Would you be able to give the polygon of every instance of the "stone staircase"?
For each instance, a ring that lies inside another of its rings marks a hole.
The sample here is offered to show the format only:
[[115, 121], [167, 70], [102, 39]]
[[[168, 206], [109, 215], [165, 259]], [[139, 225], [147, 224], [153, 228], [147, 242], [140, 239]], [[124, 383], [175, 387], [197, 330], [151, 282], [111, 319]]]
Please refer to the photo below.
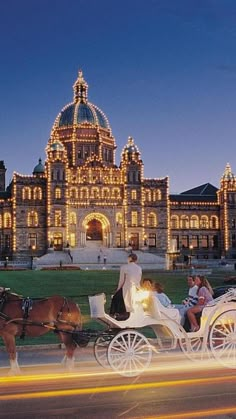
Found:
[[[80, 267], [82, 269], [96, 270], [99, 269], [113, 269], [118, 270], [122, 264], [127, 263], [128, 252], [124, 249], [117, 249], [98, 247], [87, 247], [85, 248], [80, 248], [62, 251], [56, 251], [48, 253], [41, 257], [34, 260], [34, 268], [39, 269], [49, 266], [71, 265]], [[138, 257], [138, 263], [144, 270], [151, 269], [149, 270], [158, 269], [166, 269], [166, 259], [152, 253], [139, 251], [135, 251]]]

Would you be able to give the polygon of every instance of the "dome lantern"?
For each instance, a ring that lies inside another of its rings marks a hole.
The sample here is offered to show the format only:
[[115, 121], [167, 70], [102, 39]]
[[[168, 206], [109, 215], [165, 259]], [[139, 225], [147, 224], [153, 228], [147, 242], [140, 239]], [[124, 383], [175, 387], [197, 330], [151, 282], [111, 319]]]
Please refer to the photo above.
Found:
[[73, 86], [74, 92], [74, 102], [76, 103], [79, 101], [87, 103], [88, 93], [88, 85], [87, 83], [84, 79], [82, 70], [79, 70], [77, 79]]

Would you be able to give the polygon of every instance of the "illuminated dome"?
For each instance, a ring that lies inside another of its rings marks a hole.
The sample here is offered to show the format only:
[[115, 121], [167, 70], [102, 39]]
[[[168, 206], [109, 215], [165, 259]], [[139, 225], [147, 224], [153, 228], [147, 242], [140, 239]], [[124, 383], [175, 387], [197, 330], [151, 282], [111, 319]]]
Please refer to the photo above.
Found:
[[75, 83], [73, 87], [74, 91], [74, 102], [69, 104], [64, 107], [58, 116], [55, 122], [54, 127], [60, 127], [58, 128], [74, 126], [72, 125], [89, 124], [99, 126], [106, 129], [110, 129], [108, 120], [106, 116], [98, 107], [91, 103], [87, 101], [88, 86], [85, 80], [84, 80], [82, 71], [79, 71], [78, 78]]
[[45, 172], [45, 168], [43, 164], [42, 165], [42, 161], [40, 157], [38, 164], [34, 167], [33, 174], [35, 175], [40, 174], [44, 174]]
[[123, 149], [122, 154], [125, 153], [131, 154], [134, 153], [140, 153], [138, 148], [136, 144], [134, 143], [134, 139], [132, 137], [128, 137], [128, 142]]

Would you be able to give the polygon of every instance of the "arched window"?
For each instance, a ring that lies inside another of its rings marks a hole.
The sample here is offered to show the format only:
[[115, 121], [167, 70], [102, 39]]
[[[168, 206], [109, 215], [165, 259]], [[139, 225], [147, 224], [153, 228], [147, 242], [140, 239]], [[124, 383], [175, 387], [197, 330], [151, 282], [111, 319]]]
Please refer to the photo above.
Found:
[[171, 215], [171, 229], [178, 229], [179, 227], [179, 217], [177, 215], [173, 215], [172, 217]]
[[154, 190], [153, 193], [153, 201], [157, 201], [162, 199], [162, 195], [160, 190], [158, 189], [156, 190]]
[[187, 216], [183, 216], [185, 215], [181, 216], [180, 223], [180, 227], [183, 229], [188, 229], [189, 227], [189, 217]]
[[152, 212], [148, 214], [147, 217], [147, 225], [151, 227], [156, 227], [157, 225], [157, 218], [155, 213], [153, 212]]
[[5, 213], [4, 214], [3, 222], [4, 224], [4, 228], [11, 228], [12, 226], [12, 221], [11, 214], [7, 212]]
[[200, 228], [205, 229], [209, 228], [209, 221], [207, 216], [201, 216], [200, 221]]
[[120, 193], [120, 189], [118, 188], [113, 188], [112, 193], [112, 198], [115, 199], [119, 199], [121, 198]]
[[99, 189], [97, 188], [92, 188], [91, 191], [91, 198], [96, 199], [100, 198], [99, 197]]
[[61, 199], [61, 188], [60, 187], [56, 187], [55, 190], [55, 199]]
[[38, 225], [38, 215], [36, 211], [30, 211], [27, 216], [27, 226], [30, 227], [37, 227]]
[[193, 215], [192, 217], [191, 215], [190, 222], [190, 228], [199, 228], [199, 220], [198, 216]]
[[145, 193], [145, 200], [149, 202], [151, 201], [151, 191], [150, 190], [146, 190]]
[[70, 214], [69, 221], [70, 219], [70, 224], [75, 225], [76, 225], [76, 213], [75, 212], [71, 212]]
[[62, 219], [61, 210], [55, 210], [55, 226], [58, 227], [62, 225]]
[[78, 197], [77, 189], [74, 187], [70, 189], [70, 198], [75, 199]]
[[137, 200], [137, 191], [135, 190], [131, 190], [131, 199], [133, 200]]
[[138, 226], [138, 212], [136, 211], [131, 211], [131, 226]]
[[81, 188], [80, 193], [80, 198], [83, 199], [87, 199], [88, 197], [88, 188]]
[[42, 191], [41, 187], [35, 187], [33, 190], [33, 199], [36, 200], [42, 200]]
[[102, 191], [102, 198], [107, 199], [109, 199], [109, 188], [103, 188]]
[[119, 211], [116, 215], [116, 221], [117, 225], [122, 225], [122, 215]]
[[30, 200], [31, 198], [31, 188], [29, 187], [24, 187], [22, 191], [22, 199], [25, 200]]
[[219, 220], [217, 216], [211, 216], [210, 223], [210, 227], [213, 229], [218, 229], [219, 227]]

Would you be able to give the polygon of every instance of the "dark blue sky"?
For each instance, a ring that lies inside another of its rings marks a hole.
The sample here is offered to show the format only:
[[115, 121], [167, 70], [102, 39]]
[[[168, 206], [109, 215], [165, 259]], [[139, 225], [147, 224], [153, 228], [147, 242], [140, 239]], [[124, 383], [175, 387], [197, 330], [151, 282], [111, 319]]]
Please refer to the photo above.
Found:
[[8, 0], [1, 3], [0, 24], [0, 46], [1, 50], [0, 89], [1, 160], [5, 161], [9, 181], [14, 170], [23, 174], [31, 174], [39, 158], [45, 159], [45, 149], [54, 120], [64, 105], [73, 99], [72, 86], [81, 67], [89, 86], [89, 100], [101, 108], [107, 116], [117, 143], [116, 163], [120, 162], [120, 153], [129, 135], [133, 136], [141, 152], [145, 167], [145, 177], [161, 177], [169, 175], [171, 192], [180, 192], [207, 182], [218, 186], [227, 161], [231, 164], [232, 171], [236, 172], [236, 21], [236, 0], [113, 0]]

